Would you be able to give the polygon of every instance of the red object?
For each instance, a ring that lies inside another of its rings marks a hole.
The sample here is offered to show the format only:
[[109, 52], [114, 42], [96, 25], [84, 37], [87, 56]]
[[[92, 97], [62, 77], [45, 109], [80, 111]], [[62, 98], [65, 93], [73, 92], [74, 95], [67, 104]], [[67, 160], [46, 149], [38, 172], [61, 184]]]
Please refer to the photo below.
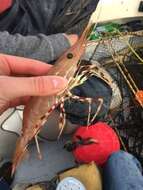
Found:
[[11, 7], [13, 0], [0, 0], [0, 13], [4, 12], [6, 10]]
[[[92, 161], [95, 161], [98, 165], [102, 165], [106, 162], [108, 158], [112, 153], [117, 151], [120, 150], [120, 143], [118, 137], [115, 132], [110, 126], [105, 123], [101, 122], [98, 122], [98, 123], [87, 128], [88, 127], [79, 127], [75, 133], [73, 137], [73, 142], [77, 142], [79, 139], [80, 136], [83, 140], [86, 139], [90, 138], [96, 141], [94, 143], [86, 145], [80, 145], [76, 147], [73, 151], [73, 153], [77, 162], [88, 163]], [[97, 144], [96, 142], [97, 140]]]

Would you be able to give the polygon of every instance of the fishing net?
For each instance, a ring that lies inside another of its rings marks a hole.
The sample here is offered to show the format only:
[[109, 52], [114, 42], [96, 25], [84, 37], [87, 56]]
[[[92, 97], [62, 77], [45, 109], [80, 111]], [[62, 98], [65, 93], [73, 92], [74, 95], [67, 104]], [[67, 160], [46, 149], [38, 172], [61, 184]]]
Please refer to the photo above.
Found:
[[[110, 73], [113, 78], [116, 82], [120, 90], [122, 98], [121, 104], [114, 110], [110, 110], [108, 116], [107, 114], [106, 120], [117, 132], [119, 136], [122, 143], [123, 149], [131, 153], [139, 159], [143, 166], [143, 110], [142, 103], [138, 102], [135, 97], [136, 92], [143, 89], [143, 79], [142, 81], [143, 73], [143, 59], [142, 61], [143, 53], [143, 31], [141, 30], [143, 26], [140, 22], [138, 29], [141, 29], [137, 31], [130, 24], [128, 28], [124, 26], [123, 32], [116, 30], [116, 34], [111, 32], [110, 34], [107, 32], [102, 33], [102, 37], [100, 39], [92, 40], [87, 48], [86, 57], [89, 60], [93, 63], [97, 64], [96, 61]], [[124, 31], [125, 27], [127, 29]]]

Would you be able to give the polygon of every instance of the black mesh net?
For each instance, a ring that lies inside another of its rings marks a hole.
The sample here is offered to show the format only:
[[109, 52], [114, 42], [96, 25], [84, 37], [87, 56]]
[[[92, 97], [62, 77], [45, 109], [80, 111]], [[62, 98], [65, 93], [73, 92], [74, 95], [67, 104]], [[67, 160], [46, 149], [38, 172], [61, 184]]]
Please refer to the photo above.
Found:
[[[143, 56], [143, 52], [142, 45], [143, 47], [142, 39], [143, 41], [143, 36], [134, 35], [128, 39], [128, 42], [126, 42], [126, 36], [124, 41], [117, 38], [113, 38], [108, 42], [112, 42], [112, 52], [109, 52], [108, 44], [110, 46], [107, 41], [106, 46], [103, 40], [103, 44], [96, 46], [90, 59], [93, 63], [96, 59], [110, 74], [117, 83], [120, 89], [122, 97], [122, 102], [120, 106], [115, 110], [109, 113], [106, 119], [118, 133], [120, 138], [122, 142], [123, 147], [121, 147], [131, 153], [139, 159], [143, 166], [143, 109], [141, 105], [136, 101], [135, 96], [132, 92], [131, 87], [129, 86], [115, 63], [117, 57], [117, 63], [121, 57], [124, 67], [120, 65], [124, 74], [128, 77], [129, 73], [140, 91], [143, 89], [143, 64], [140, 62]], [[114, 57], [111, 56], [113, 52]], [[130, 43], [131, 47], [128, 46]], [[137, 53], [137, 55], [134, 54]]]

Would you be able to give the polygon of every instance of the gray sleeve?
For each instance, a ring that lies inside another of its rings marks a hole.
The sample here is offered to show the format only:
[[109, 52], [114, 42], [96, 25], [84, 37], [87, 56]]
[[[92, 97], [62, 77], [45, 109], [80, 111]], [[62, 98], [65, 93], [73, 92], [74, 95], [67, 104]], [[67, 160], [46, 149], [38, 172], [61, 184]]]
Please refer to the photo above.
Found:
[[4, 53], [7, 54], [20, 56], [40, 60], [45, 62], [49, 62], [54, 60], [58, 58], [66, 49], [70, 47], [70, 45], [68, 39], [61, 33], [47, 36], [42, 34], [38, 34], [37, 36], [23, 36], [19, 34], [11, 35], [7, 32], [6, 31], [4, 32], [0, 32], [0, 53]]

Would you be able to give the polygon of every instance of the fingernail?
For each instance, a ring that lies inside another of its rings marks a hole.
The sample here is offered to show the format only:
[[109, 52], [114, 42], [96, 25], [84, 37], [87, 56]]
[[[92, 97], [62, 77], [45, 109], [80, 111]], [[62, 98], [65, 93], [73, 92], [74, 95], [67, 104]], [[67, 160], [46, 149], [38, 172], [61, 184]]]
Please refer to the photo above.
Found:
[[67, 82], [64, 78], [60, 77], [54, 77], [52, 80], [52, 81], [54, 88], [58, 89], [61, 88], [65, 88], [67, 86]]

